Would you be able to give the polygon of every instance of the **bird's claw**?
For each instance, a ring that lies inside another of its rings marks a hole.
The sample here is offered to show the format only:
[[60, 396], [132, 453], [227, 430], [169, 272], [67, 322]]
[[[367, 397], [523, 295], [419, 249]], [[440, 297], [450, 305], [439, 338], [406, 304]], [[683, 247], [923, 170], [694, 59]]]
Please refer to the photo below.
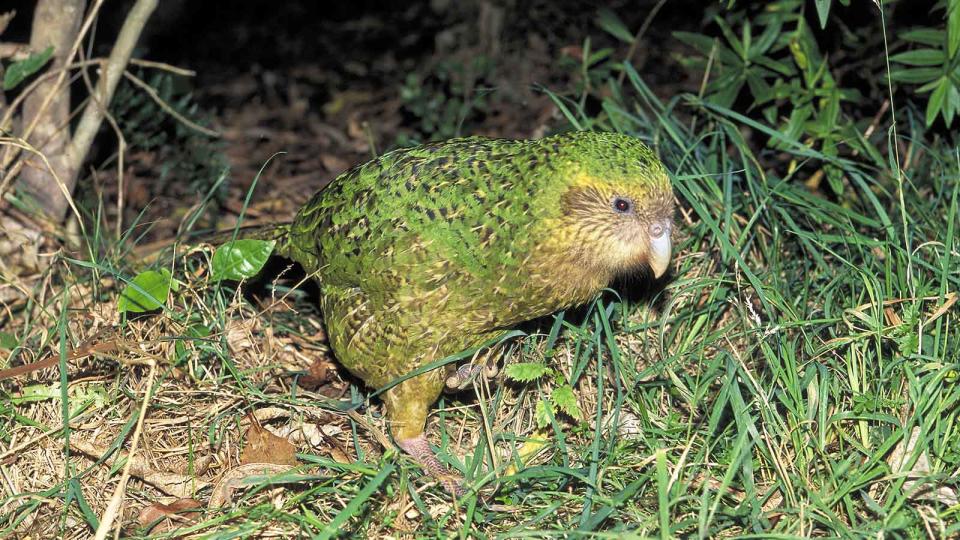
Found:
[[448, 474], [438, 478], [439, 482], [443, 485], [447, 492], [456, 497], [462, 497], [467, 494], [468, 490], [464, 482], [464, 480], [461, 476], [454, 474]]
[[470, 363], [461, 365], [445, 379], [445, 389], [448, 391], [459, 391], [464, 389], [471, 384], [476, 377], [482, 374], [486, 379], [491, 379], [499, 373], [499, 367], [496, 362], [491, 362], [484, 364], [476, 364]]
[[428, 473], [439, 481], [447, 491], [456, 497], [461, 497], [468, 492], [462, 476], [450, 472], [439, 460], [431, 448], [425, 436], [422, 434], [414, 438], [396, 441], [399, 447], [417, 461]]

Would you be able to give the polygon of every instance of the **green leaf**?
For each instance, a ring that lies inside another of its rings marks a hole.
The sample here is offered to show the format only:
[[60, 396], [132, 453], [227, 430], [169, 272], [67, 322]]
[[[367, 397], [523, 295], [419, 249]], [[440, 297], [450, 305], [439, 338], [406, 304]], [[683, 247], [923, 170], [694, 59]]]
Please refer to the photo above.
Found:
[[817, 11], [821, 28], [821, 29], [825, 28], [827, 22], [830, 9], [831, 5], [831, 0], [816, 0], [815, 4]]
[[551, 399], [558, 408], [576, 420], [581, 418], [581, 411], [575, 395], [572, 388], [568, 385], [562, 385], [553, 389], [551, 393]]
[[539, 378], [550, 372], [550, 368], [543, 363], [535, 362], [521, 362], [508, 365], [505, 370], [505, 375], [510, 379], [521, 382], [528, 382]]
[[722, 107], [728, 108], [731, 107], [739, 94], [745, 82], [741, 79], [735, 81], [730, 84], [723, 85], [720, 90], [708, 97], [708, 101], [716, 104]]
[[946, 123], [949, 127], [952, 123], [955, 115], [960, 109], [960, 90], [955, 85], [951, 84], [944, 101], [944, 111]]
[[75, 395], [71, 396], [71, 405], [75, 404], [93, 405], [94, 408], [101, 409], [112, 401], [105, 387], [101, 384], [86, 384], [82, 385], [78, 385], [79, 387], [76, 391]]
[[937, 88], [942, 82], [942, 77], [937, 77], [937, 78], [923, 85], [916, 89], [915, 93], [926, 93], [931, 92]]
[[551, 424], [551, 416], [555, 416], [555, 407], [552, 402], [541, 399], [536, 403], [535, 410], [535, 420], [537, 427], [541, 429]]
[[799, 69], [805, 72], [809, 69], [809, 60], [798, 38], [794, 38], [790, 40], [789, 47], [795, 62]]
[[14, 63], [9, 66], [5, 73], [3, 86], [4, 90], [10, 90], [19, 85], [22, 81], [42, 68], [51, 58], [54, 50], [53, 46], [49, 46], [42, 52], [31, 54], [28, 58]]
[[900, 33], [900, 38], [906, 41], [923, 44], [933, 47], [942, 47], [944, 43], [944, 37], [945, 33], [941, 30], [923, 28]]
[[15, 349], [18, 346], [19, 342], [15, 335], [8, 333], [4, 332], [0, 332], [0, 349], [11, 350]]
[[753, 63], [760, 65], [787, 77], [791, 77], [797, 73], [796, 68], [789, 64], [775, 60], [765, 56], [761, 56], [753, 59]]
[[[781, 129], [785, 137], [790, 140], [798, 140], [803, 132], [804, 125], [814, 114], [812, 105], [807, 104], [801, 107], [796, 107], [791, 113], [787, 123]], [[771, 140], [771, 144], [775, 147], [782, 147], [782, 143]]]
[[[744, 44], [725, 20], [715, 16], [714, 21], [719, 27], [730, 47], [736, 54], [738, 59], [742, 59], [747, 58], [747, 50]], [[745, 36], [749, 35], [749, 27], [745, 25], [744, 34]]]
[[[831, 188], [835, 194], [840, 195], [843, 193], [843, 172], [838, 168], [828, 164], [824, 166], [825, 175]], [[839, 153], [835, 141], [826, 138], [823, 142], [821, 150], [825, 156], [833, 157], [837, 157]]]
[[627, 28], [620, 18], [611, 10], [604, 8], [599, 11], [596, 23], [602, 29], [618, 39], [626, 43], [632, 43], [633, 39], [633, 35]]
[[695, 49], [704, 56], [708, 58], [713, 54], [718, 59], [720, 64], [731, 66], [740, 64], [740, 60], [736, 53], [713, 38], [701, 34], [677, 31], [672, 34], [676, 39]]
[[955, 58], [960, 47], [960, 0], [949, 0], [947, 4], [947, 19], [948, 43], [947, 50], [949, 59]]
[[674, 38], [693, 48], [705, 56], [709, 56], [714, 46], [715, 39], [711, 37], [702, 34], [678, 31], [672, 33]]
[[928, 128], [934, 122], [939, 112], [944, 108], [944, 104], [950, 85], [950, 81], [946, 78], [942, 78], [940, 82], [930, 96], [927, 106], [925, 115], [926, 125]]
[[749, 19], [747, 19], [743, 22], [742, 37], [743, 48], [745, 55], [745, 57], [749, 59], [753, 57], [752, 50], [752, 28]]
[[938, 49], [922, 48], [896, 54], [890, 57], [890, 61], [913, 66], [940, 66], [945, 62], [944, 52]]
[[40, 384], [27, 386], [22, 389], [19, 395], [9, 397], [10, 402], [16, 405], [27, 403], [46, 401], [60, 397], [60, 386], [58, 382], [57, 384], [42, 385]]
[[213, 281], [228, 280], [240, 280], [254, 276], [260, 271], [272, 253], [276, 242], [251, 239], [240, 239], [223, 244], [217, 248], [211, 263]]
[[166, 268], [162, 268], [158, 271], [150, 270], [142, 272], [126, 285], [118, 302], [118, 311], [122, 313], [127, 312], [139, 313], [160, 308], [165, 302], [172, 285], [171, 273]]
[[754, 73], [750, 73], [747, 77], [747, 84], [757, 104], [761, 104], [773, 99], [773, 95], [772, 88], [764, 81], [762, 77], [755, 75]]
[[[586, 64], [589, 66], [593, 66], [605, 60], [611, 56], [614, 50], [609, 48], [604, 48], [590, 54], [586, 60]], [[455, 112], [459, 114], [459, 106]]]
[[822, 77], [821, 71], [827, 71], [826, 63], [811, 29], [802, 18], [797, 21], [797, 27], [791, 36], [789, 45], [794, 60], [804, 73], [808, 85], [812, 86], [813, 81]]
[[776, 19], [769, 23], [756, 41], [753, 47], [754, 59], [755, 61], [760, 58], [768, 58], [764, 55], [769, 52], [771, 47], [777, 42], [777, 38], [780, 37], [782, 30], [782, 20]]
[[204, 347], [202, 339], [210, 336], [211, 332], [208, 326], [200, 324], [195, 324], [188, 327], [180, 339], [177, 339], [175, 343], [175, 352], [178, 360], [186, 354], [187, 350], [186, 345], [190, 338], [196, 338], [198, 344], [197, 348], [203, 351]]
[[942, 73], [942, 69], [938, 68], [924, 67], [912, 68], [896, 69], [892, 70], [890, 76], [893, 81], [911, 84], [923, 84], [936, 79], [940, 77]]

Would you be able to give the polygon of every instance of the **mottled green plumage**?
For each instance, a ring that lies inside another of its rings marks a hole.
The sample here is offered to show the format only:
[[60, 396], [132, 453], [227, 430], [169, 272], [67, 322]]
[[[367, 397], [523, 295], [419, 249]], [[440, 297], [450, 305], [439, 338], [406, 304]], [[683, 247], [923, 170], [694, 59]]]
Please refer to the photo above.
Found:
[[[667, 251], [673, 204], [670, 184], [661, 163], [649, 149], [634, 138], [610, 133], [579, 132], [530, 141], [515, 141], [470, 137], [393, 151], [344, 173], [304, 205], [289, 228], [278, 229], [280, 252], [298, 262], [319, 281], [323, 314], [332, 348], [342, 364], [372, 387], [382, 386], [424, 364], [486, 342], [518, 323], [590, 300], [617, 275], [646, 268], [651, 244], [645, 233], [655, 223], [666, 223]], [[421, 435], [429, 407], [443, 390], [443, 374], [438, 369], [395, 386], [385, 394], [388, 418], [399, 441]], [[610, 205], [620, 197], [632, 203], [632, 213], [621, 213]]]

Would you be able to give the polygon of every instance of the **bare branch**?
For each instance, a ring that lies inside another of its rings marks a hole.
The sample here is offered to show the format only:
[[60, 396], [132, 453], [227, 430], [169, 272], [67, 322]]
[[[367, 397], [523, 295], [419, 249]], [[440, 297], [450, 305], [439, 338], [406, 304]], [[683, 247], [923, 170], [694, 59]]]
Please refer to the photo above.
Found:
[[212, 138], [218, 138], [222, 135], [218, 132], [204, 127], [191, 121], [176, 111], [160, 97], [159, 93], [154, 88], [131, 73], [127, 72], [123, 74], [130, 82], [142, 89], [159, 107], [176, 120], [187, 127]]
[[[70, 204], [69, 197], [76, 183], [79, 170], [106, 115], [106, 110], [124, 70], [129, 62], [134, 47], [149, 17], [156, 8], [158, 0], [138, 0], [128, 15], [92, 94], [84, 109], [73, 137], [69, 138], [66, 128], [69, 115], [69, 87], [64, 84], [68, 72], [62, 67], [77, 54], [82, 38], [90, 28], [103, 0], [96, 0], [78, 33], [75, 28], [61, 28], [56, 34], [46, 27], [63, 15], [66, 6], [78, 6], [78, 18], [82, 12], [83, 0], [39, 0], [31, 44], [33, 49], [48, 45], [51, 40], [41, 41], [44, 32], [53, 33], [65, 42], [54, 44], [55, 50], [61, 53], [67, 49], [65, 35], [74, 40], [69, 55], [62, 57], [58, 54], [52, 71], [59, 68], [60, 73], [56, 80], [40, 84], [24, 103], [24, 120], [31, 122], [23, 131], [23, 138], [29, 138], [46, 155], [59, 180], [52, 181], [50, 175], [40, 167], [24, 166], [19, 185], [35, 198], [47, 215], [55, 221], [61, 220]], [[3, 166], [9, 165], [14, 156], [7, 155]], [[32, 139], [34, 128], [38, 132]], [[67, 195], [64, 199], [64, 187]]]
[[[82, 163], [103, 120], [107, 106], [111, 100], [117, 85], [130, 59], [132, 52], [147, 21], [157, 6], [159, 0], [137, 0], [125, 21], [98, 82], [95, 94], [84, 110], [73, 138], [70, 143], [69, 153], [76, 169]], [[71, 184], [75, 183], [75, 177]]]
[[7, 58], [14, 61], [18, 61], [28, 58], [31, 52], [30, 44], [24, 43], [0, 42], [0, 58]]

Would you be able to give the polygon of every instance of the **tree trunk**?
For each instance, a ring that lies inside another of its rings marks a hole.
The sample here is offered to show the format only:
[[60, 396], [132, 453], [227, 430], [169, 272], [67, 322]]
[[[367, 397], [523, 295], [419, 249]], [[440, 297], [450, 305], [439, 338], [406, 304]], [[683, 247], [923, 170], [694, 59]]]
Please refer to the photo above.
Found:
[[[35, 127], [27, 140], [48, 159], [50, 168], [37, 155], [25, 155], [26, 162], [18, 184], [22, 192], [33, 198], [39, 209], [54, 221], [59, 222], [65, 214], [68, 202], [57, 179], [63, 183], [67, 193], [71, 193], [76, 181], [76, 167], [69, 153], [71, 137], [69, 127], [70, 105], [69, 76], [57, 87], [57, 79], [51, 79], [43, 83], [25, 100], [22, 118], [24, 129], [33, 122]], [[84, 12], [85, 0], [38, 0], [34, 17], [30, 44], [33, 51], [42, 51], [51, 46], [55, 47], [51, 70], [61, 69], [70, 60], [68, 56], [79, 31]]]

